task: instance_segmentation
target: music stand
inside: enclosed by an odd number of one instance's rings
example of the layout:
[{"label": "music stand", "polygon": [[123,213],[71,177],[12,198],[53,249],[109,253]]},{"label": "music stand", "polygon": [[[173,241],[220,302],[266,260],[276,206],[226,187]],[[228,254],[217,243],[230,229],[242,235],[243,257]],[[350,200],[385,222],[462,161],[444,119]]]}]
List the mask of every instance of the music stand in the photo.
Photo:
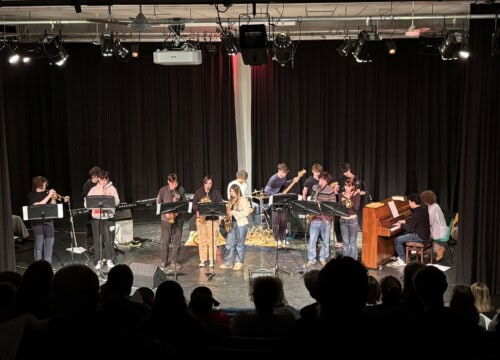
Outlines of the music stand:
[{"label": "music stand", "polygon": [[[227,204],[223,202],[219,203],[198,203],[198,211],[201,216],[210,216],[213,218],[215,216],[227,216]],[[212,272],[205,274],[208,276],[208,280],[211,280],[215,274],[215,269],[216,265],[215,260],[216,256],[215,245],[215,233],[214,229],[213,220],[212,220],[212,251],[213,249],[212,258]]]},{"label": "music stand", "polygon": [[[99,233],[99,261],[101,265],[99,269],[99,274],[100,272],[101,277],[104,277],[102,270],[103,266],[102,258],[103,260],[102,235],[101,231],[102,211],[107,210],[116,209],[115,198],[114,196],[95,195],[97,196],[89,196],[85,197],[85,207],[88,209],[100,209],[99,216],[99,227],[98,225]],[[110,246],[114,246],[111,243]]]},{"label": "music stand", "polygon": [[74,228],[73,211],[71,207],[71,202],[69,199],[67,202],[68,206],[68,210],[70,218],[71,229],[70,234],[71,240],[71,244],[70,248],[65,249],[71,252],[71,255],[72,263],[74,263],[74,253],[83,254],[85,255],[86,259],[87,259],[86,264],[88,264],[89,260],[90,260],[88,256],[85,252],[86,252],[86,249],[82,247],[78,247],[75,230]]},{"label": "music stand", "polygon": [[[181,202],[172,202],[157,204],[157,215],[167,213],[177,213],[182,214],[188,212],[189,204],[186,200]],[[174,279],[177,280],[177,268],[178,254],[178,250],[180,247],[180,243],[178,248],[177,246],[173,257],[174,261]],[[175,223],[176,222],[172,223],[172,227],[170,233],[170,244],[173,243],[172,239],[173,235],[174,237],[172,229]],[[182,231],[182,228],[179,229]]]},{"label": "music stand", "polygon": [[327,212],[331,213],[336,216],[349,216],[347,208],[342,204],[340,204],[336,202],[322,202],[321,201],[320,206],[322,212]]},{"label": "music stand", "polygon": [[310,214],[320,215],[321,213],[319,206],[319,203],[315,202],[307,201],[301,201],[297,200],[291,202],[291,210],[297,213],[304,214],[304,243],[305,247],[304,254],[304,267],[307,262],[307,255],[308,251],[307,240],[307,215]]},{"label": "music stand", "polygon": [[[280,213],[287,211],[289,206],[291,202],[298,199],[298,194],[275,194],[270,199],[270,203],[271,211],[277,211],[278,223],[278,229],[277,233],[279,233],[279,225]],[[275,273],[277,277],[281,271],[289,275],[293,275],[280,269],[278,264],[279,262],[279,255],[278,257],[279,249],[279,239],[274,238],[276,242],[275,255]],[[285,231],[285,239],[283,239],[284,245],[286,247],[286,229]],[[289,220],[286,218],[286,227]]]},{"label": "music stand", "polygon": [[[63,218],[63,204],[38,204],[40,205],[23,206],[23,219],[32,221],[35,220],[43,220],[41,221],[51,220],[59,218]],[[62,267],[64,264],[57,255],[53,247],[53,254]],[[35,249],[36,247],[36,238],[35,240]]]}]

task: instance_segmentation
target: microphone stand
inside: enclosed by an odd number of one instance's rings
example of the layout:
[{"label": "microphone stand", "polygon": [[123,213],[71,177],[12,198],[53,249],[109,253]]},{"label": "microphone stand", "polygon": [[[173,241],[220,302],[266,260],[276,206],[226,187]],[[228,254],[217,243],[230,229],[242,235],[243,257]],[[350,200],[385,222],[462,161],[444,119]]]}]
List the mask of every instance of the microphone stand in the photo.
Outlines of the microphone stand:
[{"label": "microphone stand", "polygon": [[[76,235],[74,227],[73,212],[71,206],[71,200],[68,200],[68,213],[69,211],[71,230],[70,229],[71,245],[71,255],[72,263],[74,263],[74,247],[78,248],[77,240],[76,239]],[[90,260],[85,250],[83,253],[86,257],[86,266]]]}]

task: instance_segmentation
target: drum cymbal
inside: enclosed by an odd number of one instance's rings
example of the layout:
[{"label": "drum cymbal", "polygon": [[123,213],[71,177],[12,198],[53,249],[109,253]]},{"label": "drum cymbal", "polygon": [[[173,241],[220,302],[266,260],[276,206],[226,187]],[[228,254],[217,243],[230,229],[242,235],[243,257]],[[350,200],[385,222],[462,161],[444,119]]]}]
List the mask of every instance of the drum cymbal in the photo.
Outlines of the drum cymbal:
[{"label": "drum cymbal", "polygon": [[256,190],[250,195],[255,196],[262,195],[264,194],[263,191],[264,190]]},{"label": "drum cymbal", "polygon": [[259,194],[261,195],[252,196],[252,198],[255,198],[260,200],[265,199],[269,199],[269,196],[264,194]]}]

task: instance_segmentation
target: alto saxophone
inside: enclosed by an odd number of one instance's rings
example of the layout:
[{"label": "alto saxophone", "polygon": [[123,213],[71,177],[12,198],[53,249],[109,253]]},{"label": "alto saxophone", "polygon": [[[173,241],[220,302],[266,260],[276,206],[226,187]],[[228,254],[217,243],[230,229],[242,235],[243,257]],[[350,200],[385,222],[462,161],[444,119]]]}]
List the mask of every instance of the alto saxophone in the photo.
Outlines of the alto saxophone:
[{"label": "alto saxophone", "polygon": [[[312,201],[317,202],[318,202],[318,198],[319,194],[322,190],[324,188],[320,188],[318,184],[318,188],[315,193],[313,197],[312,196]],[[311,214],[307,214],[306,217],[306,224],[310,224],[315,215]]]},{"label": "alto saxophone", "polygon": [[342,201],[343,205],[348,209],[352,208],[353,204],[352,200],[347,198],[344,198]]},{"label": "alto saxophone", "polygon": [[[172,190],[171,192],[172,196],[172,202],[178,202],[180,197],[180,195],[176,190]],[[171,224],[174,224],[176,219],[177,213],[170,213],[171,217],[168,218],[168,222]]]},{"label": "alto saxophone", "polygon": [[[207,192],[205,197],[200,200],[201,203],[207,203],[212,202],[210,198],[209,197],[209,193]],[[206,218],[205,216],[201,216],[199,220],[199,221],[201,224],[205,224],[206,222]]]},{"label": "alto saxophone", "polygon": [[229,233],[232,229],[232,221],[231,206],[231,202],[228,202],[226,206],[226,216],[223,221],[224,221],[224,227],[226,232]]}]

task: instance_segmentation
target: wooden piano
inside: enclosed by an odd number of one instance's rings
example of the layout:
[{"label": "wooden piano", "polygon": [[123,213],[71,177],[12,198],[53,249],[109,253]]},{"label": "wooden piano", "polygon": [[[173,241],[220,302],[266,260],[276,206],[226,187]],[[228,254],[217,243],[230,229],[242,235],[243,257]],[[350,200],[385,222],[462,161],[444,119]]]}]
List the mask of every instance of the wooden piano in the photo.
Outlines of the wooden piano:
[{"label": "wooden piano", "polygon": [[[402,232],[401,228],[396,227],[396,221],[408,218],[411,214],[410,208],[406,196],[393,196],[378,202],[374,202],[367,205],[363,209],[362,232],[362,262],[367,268],[376,269],[390,261],[395,252],[394,241],[394,237]],[[394,217],[389,204],[393,204],[399,215]]]}]

